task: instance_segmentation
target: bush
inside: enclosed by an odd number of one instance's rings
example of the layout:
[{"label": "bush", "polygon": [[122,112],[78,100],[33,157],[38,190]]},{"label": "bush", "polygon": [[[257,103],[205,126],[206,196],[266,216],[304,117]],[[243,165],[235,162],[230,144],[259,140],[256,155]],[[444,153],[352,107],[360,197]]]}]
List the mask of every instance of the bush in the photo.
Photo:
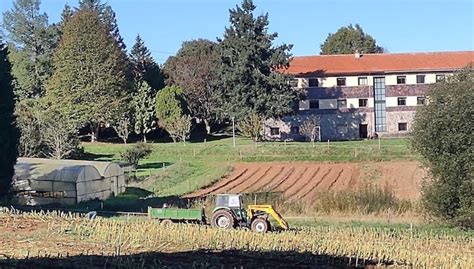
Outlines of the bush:
[{"label": "bush", "polygon": [[146,158],[147,157],[152,153],[152,149],[151,145],[141,142],[140,142],[131,147],[130,147],[125,151],[121,153],[121,159],[133,165],[134,169],[138,166],[138,162],[142,159]]}]

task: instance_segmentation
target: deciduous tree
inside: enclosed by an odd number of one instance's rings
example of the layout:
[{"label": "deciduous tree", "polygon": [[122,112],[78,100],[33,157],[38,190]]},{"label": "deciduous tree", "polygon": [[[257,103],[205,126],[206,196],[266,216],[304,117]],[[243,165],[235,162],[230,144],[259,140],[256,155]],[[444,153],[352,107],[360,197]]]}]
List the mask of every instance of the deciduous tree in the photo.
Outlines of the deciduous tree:
[{"label": "deciduous tree", "polygon": [[422,156],[429,169],[432,180],[426,181],[423,187],[423,204],[425,208],[432,216],[464,225],[474,227],[474,146],[474,126],[473,122],[474,116],[474,73],[471,65],[446,81],[433,84],[428,94],[428,104],[419,108],[415,117],[413,132],[413,146]]},{"label": "deciduous tree", "polygon": [[169,84],[176,85],[182,88],[188,102],[190,113],[195,117],[203,120],[208,134],[211,132],[211,124],[215,121],[217,117],[216,113],[219,105],[218,100],[217,82],[219,78],[219,74],[217,72],[217,68],[220,63],[220,58],[217,49],[218,44],[208,40],[201,39],[197,40],[189,41],[183,43],[176,56],[169,58],[165,64],[164,70],[168,78],[167,80]]},{"label": "deciduous tree", "polygon": [[321,54],[325,55],[332,54],[352,54],[357,52],[362,53],[383,53],[384,49],[376,44],[376,40],[371,36],[363,31],[363,30],[359,24],[355,24],[354,27],[352,24],[346,27],[341,27],[337,32],[333,34],[329,34],[325,41],[321,46]]},{"label": "deciduous tree", "polygon": [[18,148],[19,132],[15,124],[15,119],[14,112],[15,102],[12,81],[11,70],[11,66],[8,60],[8,50],[0,38],[0,119],[0,197],[7,195],[10,189],[12,178],[14,174],[14,167],[18,154]]},{"label": "deciduous tree", "polygon": [[174,142],[178,140],[181,135],[181,129],[179,126],[181,122],[183,116],[186,114],[187,110],[186,102],[185,102],[182,89],[178,87],[174,86],[168,86],[163,89],[157,94],[156,113],[158,120],[159,125],[163,127],[170,135]]},{"label": "deciduous tree", "polygon": [[308,118],[304,120],[299,128],[300,133],[306,137],[304,138],[312,142],[314,148],[314,143],[319,137],[320,133],[319,125],[320,127],[320,120],[318,117],[314,116],[309,116]]}]

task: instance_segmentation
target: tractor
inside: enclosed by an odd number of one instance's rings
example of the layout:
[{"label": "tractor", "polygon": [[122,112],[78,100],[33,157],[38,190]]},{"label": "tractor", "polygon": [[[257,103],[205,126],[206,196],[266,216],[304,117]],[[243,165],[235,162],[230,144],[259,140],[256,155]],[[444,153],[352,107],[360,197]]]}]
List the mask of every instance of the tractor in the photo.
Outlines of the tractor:
[{"label": "tractor", "polygon": [[249,205],[245,209],[242,202],[242,196],[238,194],[218,194],[216,197],[216,206],[213,211],[211,219],[211,226],[214,227],[226,229],[239,228],[249,228],[256,232],[263,233],[271,230],[271,226],[268,217],[272,216],[278,225],[284,230],[288,230],[289,228],[288,224],[276,210],[270,205]]}]

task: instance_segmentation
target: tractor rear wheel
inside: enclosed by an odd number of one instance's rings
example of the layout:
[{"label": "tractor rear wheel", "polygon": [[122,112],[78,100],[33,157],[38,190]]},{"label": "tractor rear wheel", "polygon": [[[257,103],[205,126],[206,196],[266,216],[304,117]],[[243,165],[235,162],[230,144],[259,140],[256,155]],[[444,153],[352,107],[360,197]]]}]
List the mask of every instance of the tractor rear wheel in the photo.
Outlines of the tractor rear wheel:
[{"label": "tractor rear wheel", "polygon": [[211,225],[212,227],[228,229],[234,228],[234,218],[230,212],[226,210],[219,210],[215,212],[212,214]]},{"label": "tractor rear wheel", "polygon": [[257,218],[253,220],[251,224],[251,230],[260,233],[264,233],[268,231],[270,226],[268,221],[265,219],[261,218]]},{"label": "tractor rear wheel", "polygon": [[168,226],[174,223],[171,219],[165,219],[161,221],[161,225],[166,226]]}]

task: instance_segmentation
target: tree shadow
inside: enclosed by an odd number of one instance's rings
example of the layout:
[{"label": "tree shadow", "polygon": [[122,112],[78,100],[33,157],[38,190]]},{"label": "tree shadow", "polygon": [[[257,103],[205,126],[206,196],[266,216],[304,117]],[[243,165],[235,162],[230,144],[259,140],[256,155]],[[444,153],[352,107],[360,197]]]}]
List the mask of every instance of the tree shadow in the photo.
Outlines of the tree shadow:
[{"label": "tree shadow", "polygon": [[95,161],[102,161],[107,160],[111,161],[114,156],[114,154],[97,154],[88,152],[84,152],[78,159],[82,160]]},{"label": "tree shadow", "polygon": [[[29,257],[18,259],[7,257],[3,260],[0,260],[0,268],[15,268],[19,269],[34,268],[40,269],[47,268],[129,268],[132,264],[134,269],[138,263],[140,268],[324,268],[328,269],[343,268],[375,268],[378,262],[352,257],[324,255],[325,254],[318,255],[306,252],[280,251],[257,251],[225,250],[221,251],[202,249],[190,251],[179,251],[170,253],[162,252],[145,252],[127,255],[95,255],[83,254],[72,256],[59,253],[59,254],[43,257]],[[382,267],[393,264],[392,262],[386,262],[381,264]]]},{"label": "tree shadow", "polygon": [[155,169],[158,169],[171,166],[171,165],[175,163],[167,162],[157,162],[153,163],[146,163],[138,165],[137,170]]}]

